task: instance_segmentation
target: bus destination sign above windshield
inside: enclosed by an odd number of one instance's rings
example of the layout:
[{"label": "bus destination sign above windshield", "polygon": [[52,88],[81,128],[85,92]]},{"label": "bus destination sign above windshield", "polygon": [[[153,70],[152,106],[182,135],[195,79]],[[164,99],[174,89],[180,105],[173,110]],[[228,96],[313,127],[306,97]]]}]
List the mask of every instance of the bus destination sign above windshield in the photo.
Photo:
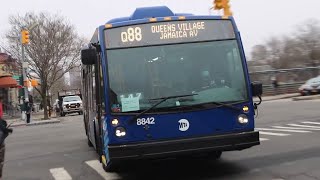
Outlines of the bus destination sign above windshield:
[{"label": "bus destination sign above windshield", "polygon": [[105,30],[106,49],[117,48],[144,46],[165,44],[184,43],[189,42],[208,41],[212,40],[233,39],[236,37],[230,20],[191,20],[187,21],[175,21],[154,23],[142,24],[129,26],[119,27]]}]

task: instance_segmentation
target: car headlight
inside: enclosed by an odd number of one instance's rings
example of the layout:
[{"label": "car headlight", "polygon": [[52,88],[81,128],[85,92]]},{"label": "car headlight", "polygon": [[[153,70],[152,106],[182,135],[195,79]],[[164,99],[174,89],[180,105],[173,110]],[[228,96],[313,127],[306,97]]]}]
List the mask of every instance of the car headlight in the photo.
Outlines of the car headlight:
[{"label": "car headlight", "polygon": [[238,122],[241,124],[247,124],[249,121],[248,117],[244,114],[240,114],[238,117]]},{"label": "car headlight", "polygon": [[126,135],[126,131],[125,128],[121,127],[117,127],[115,133],[116,136],[118,137],[122,137]]}]

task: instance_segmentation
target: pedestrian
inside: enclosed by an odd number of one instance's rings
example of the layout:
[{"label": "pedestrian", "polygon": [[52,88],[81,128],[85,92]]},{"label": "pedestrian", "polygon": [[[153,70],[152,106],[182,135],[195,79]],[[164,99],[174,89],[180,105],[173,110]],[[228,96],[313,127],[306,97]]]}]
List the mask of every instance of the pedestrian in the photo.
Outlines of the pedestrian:
[{"label": "pedestrian", "polygon": [[279,86],[278,82],[277,77],[273,76],[271,79],[272,83],[271,81],[274,90],[274,94],[277,95],[278,93],[278,86]]},{"label": "pedestrian", "polygon": [[8,134],[12,132],[12,129],[10,129],[7,127],[7,123],[3,118],[3,108],[2,97],[0,97],[0,180],[2,179],[4,162],[5,156],[5,145],[4,141]]},{"label": "pedestrian", "polygon": [[27,119],[26,122],[29,123],[30,123],[30,118],[32,110],[32,106],[31,108],[32,104],[30,102],[26,102],[26,115]]}]

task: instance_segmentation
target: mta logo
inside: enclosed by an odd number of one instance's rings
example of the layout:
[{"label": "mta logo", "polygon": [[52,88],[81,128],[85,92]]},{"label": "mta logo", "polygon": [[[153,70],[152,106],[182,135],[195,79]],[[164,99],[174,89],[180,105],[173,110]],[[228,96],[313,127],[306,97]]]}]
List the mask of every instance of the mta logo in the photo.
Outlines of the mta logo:
[{"label": "mta logo", "polygon": [[190,125],[188,120],[186,119],[182,119],[178,121],[179,123],[179,130],[182,131],[187,131],[188,130]]}]

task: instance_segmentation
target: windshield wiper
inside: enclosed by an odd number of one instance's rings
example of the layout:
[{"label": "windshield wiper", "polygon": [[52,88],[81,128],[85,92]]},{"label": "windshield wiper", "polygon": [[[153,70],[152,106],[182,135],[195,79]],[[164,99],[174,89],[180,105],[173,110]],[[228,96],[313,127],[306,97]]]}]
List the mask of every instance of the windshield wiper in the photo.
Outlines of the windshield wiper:
[{"label": "windshield wiper", "polygon": [[232,105],[236,103],[225,104],[227,103],[215,102],[209,102],[213,104],[220,105],[217,107],[223,107],[221,106],[226,107],[227,107],[231,109],[238,110],[236,111],[241,111],[241,109],[235,106]]},{"label": "windshield wiper", "polygon": [[136,122],[137,118],[144,114],[148,112],[160,104],[164,102],[169,99],[179,98],[181,97],[185,97],[197,95],[199,94],[188,94],[186,95],[182,95],[170,96],[158,98],[150,99],[148,100],[162,100],[158,102],[149,108],[136,115],[132,118],[129,120],[129,124],[132,124],[135,120]]}]

